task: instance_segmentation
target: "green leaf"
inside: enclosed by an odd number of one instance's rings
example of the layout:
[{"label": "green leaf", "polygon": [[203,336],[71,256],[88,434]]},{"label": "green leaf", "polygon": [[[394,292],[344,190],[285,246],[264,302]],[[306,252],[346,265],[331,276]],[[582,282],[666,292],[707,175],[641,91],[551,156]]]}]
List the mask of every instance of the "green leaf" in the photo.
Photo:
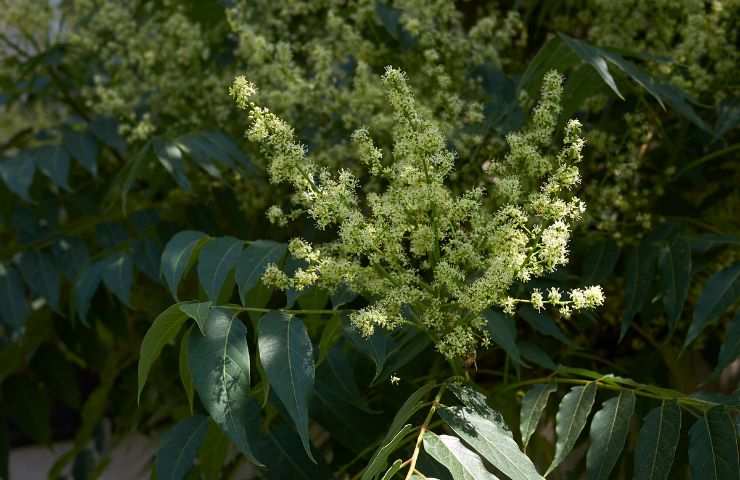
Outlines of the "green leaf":
[{"label": "green leaf", "polygon": [[640,430],[634,455],[634,480],[666,480],[669,476],[679,442],[681,430],[681,410],[675,402],[663,401],[659,407],[655,408],[648,413]]},{"label": "green leaf", "polygon": [[69,191],[68,181],[70,162],[70,156],[66,149],[61,145],[48,145],[34,149],[34,157],[37,168],[48,177],[49,177],[56,186]]},{"label": "green leaf", "polygon": [[517,336],[516,326],[513,318],[498,311],[489,310],[483,313],[487,321],[487,328],[494,342],[499,345],[516,364],[520,364],[521,360],[518,348],[516,342],[516,334]]},{"label": "green leaf", "polygon": [[188,356],[194,385],[201,402],[212,418],[250,461],[257,462],[252,451],[254,436],[249,429],[259,421],[259,407],[249,395],[250,381],[250,360],[247,339],[247,327],[236,316],[236,312],[217,308],[213,308],[207,321],[204,336],[194,329],[191,333]]},{"label": "green leaf", "polygon": [[165,247],[162,255],[160,271],[163,275],[173,297],[177,300],[177,289],[179,284],[183,277],[192,266],[200,248],[207,238],[204,233],[193,231],[181,231],[172,237]]},{"label": "green leaf", "polygon": [[533,387],[527,392],[522,400],[521,414],[520,419],[520,431],[523,445],[525,450],[531,437],[535,432],[547,404],[550,395],[557,390],[557,386],[553,384],[540,384]]},{"label": "green leaf", "polygon": [[713,275],[707,282],[695,306],[693,318],[684,343],[684,348],[696,339],[706,326],[710,322],[718,317],[727,309],[740,298],[740,262],[739,262]]},{"label": "green leaf", "polygon": [[[201,285],[205,291],[209,299],[217,302],[228,276],[234,269],[240,257],[243,245],[242,241],[232,237],[220,237],[209,240],[203,247],[200,253],[198,264],[198,274]],[[230,294],[224,295],[228,298]]]},{"label": "green leaf", "polygon": [[401,469],[404,462],[400,459],[396,459],[393,463],[388,469],[380,480],[391,480]]},{"label": "green leaf", "polygon": [[625,288],[625,305],[620,334],[620,340],[623,338],[629,329],[635,316],[641,311],[650,293],[654,278],[654,272],[656,260],[656,250],[653,244],[647,240],[643,240],[637,247],[633,247],[628,253],[626,259]]},{"label": "green leaf", "polygon": [[388,464],[388,457],[415,431],[411,425],[405,424],[392,434],[389,430],[390,438],[387,436],[381,441],[380,447],[374,453],[362,475],[361,480],[372,480],[378,477],[386,468]]},{"label": "green leaf", "polygon": [[97,158],[99,151],[98,145],[94,138],[90,135],[85,133],[66,130],[63,135],[64,145],[70,155],[78,161],[82,167],[90,172],[93,176],[97,176]]},{"label": "green leaf", "polygon": [[46,391],[41,384],[27,376],[15,376],[3,382],[4,403],[3,401],[4,414],[15,423],[22,432],[38,444],[45,444],[51,440],[51,401]]},{"label": "green leaf", "polygon": [[180,347],[178,359],[178,366],[180,378],[183,388],[185,391],[191,414],[194,412],[194,389],[192,375],[189,365],[188,350],[190,334],[192,330],[192,325],[183,336],[180,342]]},{"label": "green leaf", "polygon": [[123,252],[112,257],[105,259],[101,262],[101,272],[103,283],[120,301],[126,305],[130,305],[130,294],[133,283],[133,263],[131,257]]},{"label": "green leaf", "polygon": [[720,348],[717,364],[714,373],[719,374],[726,367],[740,356],[740,312],[738,312],[728,328],[726,337]]},{"label": "green leaf", "polygon": [[173,178],[180,188],[188,192],[192,189],[186,174],[185,169],[182,152],[176,144],[168,142],[162,139],[155,138],[152,143],[155,154],[160,163]]},{"label": "green leaf", "polygon": [[520,78],[517,88],[518,91],[526,91],[528,98],[536,98],[544,76],[547,72],[554,69],[559,71],[564,72],[572,66],[578,63],[578,58],[571,49],[558,38],[555,37],[548,40],[529,63],[525,71]]},{"label": "green leaf", "polygon": [[660,259],[660,271],[662,279],[663,303],[671,330],[675,329],[676,324],[679,319],[688,295],[691,271],[691,246],[685,238],[676,238],[664,252]]},{"label": "green leaf", "polygon": [[450,472],[454,480],[496,480],[496,477],[486,469],[480,457],[474,452],[465,447],[460,440],[456,437],[445,435],[438,436],[430,431],[424,434],[423,441],[424,449],[432,457],[446,467]]},{"label": "green leaf", "polygon": [[605,239],[590,247],[586,253],[584,260],[582,275],[584,285],[595,285],[601,283],[613,272],[619,257],[619,248],[613,240],[609,239]]},{"label": "green leaf", "polygon": [[596,70],[603,80],[621,100],[625,99],[619,90],[614,79],[609,71],[608,65],[606,59],[602,50],[564,35],[560,34],[560,38],[583,60],[592,66]]},{"label": "green leaf", "polygon": [[459,437],[476,450],[480,455],[497,469],[512,480],[530,480],[543,478],[537,471],[530,459],[520,450],[511,433],[500,415],[491,414],[483,416],[471,408],[465,407],[443,407],[438,411],[441,417]]},{"label": "green leaf", "polygon": [[12,331],[20,329],[25,323],[30,311],[26,298],[21,278],[15,269],[0,263],[0,318],[7,327]]},{"label": "green leaf", "polygon": [[146,383],[150,371],[153,364],[159,356],[164,346],[170,342],[176,337],[187,318],[184,312],[180,309],[180,304],[176,304],[169,307],[157,316],[145,335],[142,341],[138,366],[138,399],[140,400],[141,394]]},{"label": "green leaf", "polygon": [[336,345],[329,353],[326,361],[322,370],[327,373],[324,376],[330,383],[336,392],[347,402],[363,410],[370,411],[365,398],[360,391],[355,379],[350,360],[342,349],[340,345]]},{"label": "green leaf", "polygon": [[373,381],[379,378],[384,369],[385,364],[393,347],[394,343],[391,337],[384,331],[378,329],[370,336],[366,338],[361,336],[353,326],[348,325],[345,329],[345,334],[359,351],[369,356],[375,365],[375,374]]},{"label": "green leaf", "polygon": [[319,457],[319,463],[312,462],[306,455],[302,444],[290,426],[284,423],[275,428],[260,435],[256,448],[260,458],[264,458],[266,467],[265,478],[272,480],[281,480],[285,479],[296,480],[306,480],[329,479],[333,477]]},{"label": "green leaf", "polygon": [[315,376],[312,344],[302,320],[283,312],[274,311],[264,315],[259,322],[258,342],[260,361],[265,370],[270,384],[280,400],[286,408],[296,427],[308,456],[313,460],[310,444],[308,407],[313,390]]},{"label": "green leaf", "polygon": [[594,416],[591,423],[590,436],[591,442],[587,455],[587,471],[589,480],[608,480],[611,473],[619,458],[624,447],[629,429],[630,420],[634,412],[635,406],[635,394],[630,391],[622,391],[616,396],[603,403],[602,407]]},{"label": "green leaf", "polygon": [[19,264],[23,277],[33,293],[38,296],[45,299],[51,308],[58,312],[60,311],[59,298],[60,300],[60,276],[53,261],[47,253],[39,250],[30,250],[22,253],[19,260]]},{"label": "green leaf", "polygon": [[196,322],[202,334],[205,334],[206,323],[209,317],[213,302],[208,301],[204,302],[184,302],[178,304],[183,313]]},{"label": "green leaf", "polygon": [[14,156],[0,161],[0,177],[5,183],[8,189],[26,201],[31,202],[28,191],[33,181],[34,174],[36,170],[36,165],[32,156],[26,153],[22,152]]},{"label": "green leaf", "polygon": [[77,317],[81,320],[83,324],[87,324],[87,314],[89,309],[90,303],[102,280],[102,264],[98,262],[86,267],[79,275],[74,285],[74,307]]},{"label": "green leaf", "polygon": [[558,366],[547,353],[534,343],[530,342],[519,342],[519,348],[521,355],[526,361],[531,362],[543,368],[551,370],[556,370]]},{"label": "green leaf", "polygon": [[223,478],[222,471],[230,450],[230,440],[217,425],[213,421],[209,419],[208,424],[208,430],[204,441],[199,453],[199,466],[203,474],[204,480],[219,480]]},{"label": "green leaf", "polygon": [[586,423],[594,403],[597,387],[593,381],[583,386],[574,387],[561,400],[556,418],[556,429],[557,439],[555,456],[545,475],[549,474],[561,464],[574,447]]},{"label": "green leaf", "polygon": [[246,305],[247,294],[256,286],[264,273],[268,265],[272,263],[279,264],[285,256],[287,249],[287,245],[283,243],[279,243],[271,241],[259,240],[250,243],[248,247],[242,251],[237,263],[235,279],[238,286],[242,304]]},{"label": "green leaf", "polygon": [[191,468],[197,453],[205,438],[208,425],[207,417],[200,415],[195,415],[179,422],[170,430],[162,436],[157,454],[156,465],[157,480],[182,480]]},{"label": "green leaf", "polygon": [[689,432],[689,463],[691,467],[692,478],[711,480],[736,480],[740,478],[740,460],[738,456],[738,437],[733,419],[724,407],[713,407],[694,423]]},{"label": "green leaf", "polygon": [[570,344],[572,343],[563,333],[554,321],[544,312],[539,312],[529,305],[524,305],[518,309],[518,315],[522,318],[536,331],[540,333],[554,338],[565,344]]}]

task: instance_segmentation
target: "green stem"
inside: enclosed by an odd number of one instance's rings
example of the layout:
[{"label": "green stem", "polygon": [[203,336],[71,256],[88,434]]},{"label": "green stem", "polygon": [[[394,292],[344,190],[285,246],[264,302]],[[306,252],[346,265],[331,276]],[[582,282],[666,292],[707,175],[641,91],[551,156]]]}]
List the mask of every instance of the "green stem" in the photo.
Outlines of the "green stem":
[{"label": "green stem", "polygon": [[219,308],[231,310],[260,313],[268,313],[276,311],[292,314],[317,315],[325,315],[323,314],[332,315],[337,313],[350,312],[354,312],[357,310],[351,309],[308,309],[270,308],[245,307],[234,305],[218,305],[213,308]]},{"label": "green stem", "polygon": [[711,153],[693,161],[689,163],[680,171],[673,177],[674,181],[687,173],[697,167],[714,159],[725,155],[732,152],[740,149],[740,144],[736,144],[725,148]]}]

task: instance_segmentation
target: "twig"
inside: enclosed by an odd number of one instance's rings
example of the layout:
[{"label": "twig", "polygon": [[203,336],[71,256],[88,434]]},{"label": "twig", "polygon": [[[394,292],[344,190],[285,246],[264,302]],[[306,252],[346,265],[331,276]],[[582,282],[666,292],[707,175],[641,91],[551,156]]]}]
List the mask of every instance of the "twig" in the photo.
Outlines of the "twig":
[{"label": "twig", "polygon": [[420,429],[412,456],[410,459],[409,468],[405,480],[410,480],[414,473],[424,435],[428,429],[433,416],[446,389],[447,385],[443,384],[439,390],[433,401],[429,411]]}]

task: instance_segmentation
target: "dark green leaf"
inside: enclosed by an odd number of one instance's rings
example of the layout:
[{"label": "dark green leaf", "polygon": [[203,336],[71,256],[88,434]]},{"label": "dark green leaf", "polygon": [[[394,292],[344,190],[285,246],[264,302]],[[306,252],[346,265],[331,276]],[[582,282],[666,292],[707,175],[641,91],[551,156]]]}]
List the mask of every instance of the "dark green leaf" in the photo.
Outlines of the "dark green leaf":
[{"label": "dark green leaf", "polygon": [[663,300],[664,308],[672,331],[674,329],[683,309],[688,294],[691,271],[691,248],[689,242],[683,238],[677,238],[664,251],[660,261],[660,271],[662,279]]},{"label": "dark green leaf", "polygon": [[13,157],[0,160],[0,177],[5,183],[8,189],[20,197],[27,202],[31,202],[28,191],[32,183],[36,167],[34,159],[31,155],[21,152]]},{"label": "dark green leaf", "polygon": [[101,272],[103,282],[108,289],[115,294],[118,299],[126,305],[130,305],[130,294],[133,281],[133,263],[131,257],[126,254],[122,253],[108,258],[101,262]]},{"label": "dark green leaf", "polygon": [[555,456],[545,475],[547,475],[561,464],[574,447],[586,423],[594,403],[597,387],[593,381],[584,386],[574,387],[561,400],[556,418],[556,429],[557,439]]},{"label": "dark green leaf", "polygon": [[625,288],[625,305],[620,334],[620,341],[629,329],[635,316],[640,312],[648,297],[653,283],[657,251],[654,245],[647,240],[643,240],[640,245],[631,249],[628,253],[626,259]]},{"label": "dark green leaf", "polygon": [[[201,285],[205,291],[209,299],[213,301],[218,301],[219,296],[230,273],[232,273],[240,257],[243,245],[242,241],[232,237],[220,237],[209,240],[203,247],[200,253],[198,264],[198,274]],[[231,296],[227,294],[226,297]]]},{"label": "dark green leaf", "polygon": [[544,312],[539,312],[529,305],[524,305],[518,309],[518,315],[522,318],[536,331],[544,335],[550,336],[566,344],[570,344],[572,343],[563,333],[554,321]]},{"label": "dark green leaf", "polygon": [[692,473],[692,478],[711,480],[736,480],[740,478],[740,460],[738,456],[738,437],[733,419],[724,407],[713,407],[695,422],[689,432],[689,461]]},{"label": "dark green leaf", "polygon": [[247,458],[255,462],[252,447],[254,440],[253,428],[259,420],[259,407],[254,400],[249,397],[250,379],[250,360],[247,339],[247,330],[244,324],[236,318],[236,312],[213,308],[207,322],[204,336],[196,330],[191,331],[188,355],[194,386],[202,403],[212,418],[236,445]]},{"label": "dark green leaf", "polygon": [[65,190],[69,190],[68,181],[70,162],[69,152],[62,145],[48,145],[34,149],[34,156],[36,165],[39,170],[52,180],[55,185]]},{"label": "dark green leaf", "polygon": [[158,480],[179,480],[184,478],[193,465],[196,455],[204,440],[208,426],[208,418],[201,415],[195,415],[179,422],[170,430],[162,436],[157,454],[156,471]]},{"label": "dark green leaf", "polygon": [[275,429],[265,432],[260,435],[256,448],[260,458],[264,458],[266,467],[265,478],[272,480],[312,480],[333,478],[331,474],[322,462],[321,456],[318,463],[313,462],[306,456],[301,443],[295,433],[288,425],[283,423]]},{"label": "dark green leaf", "polygon": [[519,349],[522,357],[527,361],[546,369],[552,370],[556,370],[558,366],[547,353],[535,344],[530,342],[519,342]]},{"label": "dark green leaf", "polygon": [[315,376],[312,344],[302,320],[286,313],[274,311],[266,314],[260,319],[258,341],[260,361],[266,372],[270,384],[280,400],[286,408],[296,427],[308,456],[313,459],[310,446],[308,407],[313,390]]},{"label": "dark green leaf", "polygon": [[531,437],[535,432],[547,404],[550,395],[557,390],[557,386],[553,384],[540,384],[533,387],[527,392],[522,400],[521,414],[520,419],[520,431],[523,445],[525,450]]},{"label": "dark green leaf", "polygon": [[739,311],[727,329],[726,337],[720,349],[716,367],[715,370],[715,374],[718,374],[731,363],[740,357],[740,313]]},{"label": "dark green leaf", "polygon": [[643,425],[640,430],[634,456],[634,480],[666,480],[670,473],[679,441],[681,429],[681,411],[676,403],[664,401],[661,406],[651,410],[645,418]]},{"label": "dark green leaf", "polygon": [[235,277],[239,290],[240,296],[242,303],[246,305],[246,296],[252,289],[256,287],[267,266],[272,263],[279,264],[285,255],[287,248],[286,244],[262,240],[258,240],[250,243],[248,247],[242,251],[236,267],[236,273]]},{"label": "dark green leaf", "polygon": [[383,371],[390,352],[393,348],[394,343],[392,338],[384,331],[378,329],[370,336],[366,338],[362,337],[353,326],[349,325],[345,328],[345,334],[357,349],[371,358],[376,367],[374,380],[378,379]]},{"label": "dark green leaf", "polygon": [[619,249],[616,243],[610,239],[605,239],[590,247],[586,253],[584,260],[582,276],[584,285],[595,285],[601,283],[613,272],[619,257]]},{"label": "dark green leaf", "polygon": [[604,402],[601,409],[597,411],[592,420],[590,432],[591,443],[587,455],[587,471],[589,480],[608,480],[612,470],[617,463],[624,447],[629,429],[629,424],[635,408],[635,396],[633,392],[623,391],[616,396]]},{"label": "dark green leaf", "polygon": [[452,429],[459,436],[497,469],[507,476],[512,480],[531,480],[543,478],[537,471],[531,460],[520,450],[511,433],[500,415],[495,415],[495,411],[485,417],[468,407],[442,407],[439,411],[440,416]]},{"label": "dark green leaf", "polygon": [[431,431],[425,433],[423,439],[424,450],[432,457],[446,467],[450,472],[454,480],[496,480],[496,477],[487,470],[481,459],[477,454],[465,447],[459,439],[453,436],[443,435],[438,436]]},{"label": "dark green leaf", "polygon": [[189,365],[189,339],[193,327],[191,326],[185,333],[181,339],[178,360],[178,368],[181,382],[187,398],[191,413],[194,411],[194,389],[192,375]]},{"label": "dark green leaf", "polygon": [[91,301],[102,279],[102,264],[98,262],[87,266],[79,275],[74,286],[74,308],[79,319],[85,324],[87,324],[87,315]]},{"label": "dark green leaf", "polygon": [[381,442],[380,447],[376,450],[363,473],[361,480],[372,480],[376,478],[385,471],[388,465],[388,457],[410,436],[413,431],[413,427],[407,423],[401,427],[394,433],[390,437],[386,436]]},{"label": "dark green leaf", "polygon": [[33,293],[38,296],[45,299],[50,306],[59,313],[60,307],[60,276],[52,259],[47,253],[39,250],[29,250],[22,253],[20,257],[19,264],[23,277]]},{"label": "dark green leaf", "polygon": [[598,73],[605,82],[619,98],[624,99],[616,84],[614,79],[609,71],[608,65],[606,59],[602,50],[591,46],[583,42],[578,41],[562,34],[559,36],[580,58],[591,65]]},{"label": "dark green leaf", "polygon": [[207,237],[204,233],[193,231],[181,231],[174,236],[166,245],[162,255],[160,271],[164,277],[173,297],[177,300],[177,288],[182,278],[192,266],[195,260],[193,257],[197,257],[197,253]]},{"label": "dark green leaf", "polygon": [[133,260],[136,268],[140,271],[145,274],[153,281],[158,283],[161,281],[160,270],[161,251],[158,244],[150,239],[137,240],[134,246]]},{"label": "dark green leaf", "polygon": [[151,367],[159,356],[163,348],[176,337],[187,318],[186,314],[181,310],[179,303],[169,307],[157,316],[145,335],[142,341],[138,366],[138,398],[140,399],[142,392],[147,380]]},{"label": "dark green leaf", "polygon": [[23,377],[14,377],[3,382],[4,408],[4,414],[16,424],[21,431],[35,442],[39,444],[47,443],[51,438],[51,403],[48,395],[44,388],[34,380],[25,376]]},{"label": "dark green leaf", "polygon": [[15,331],[23,327],[30,311],[26,298],[21,278],[14,268],[0,264],[0,318],[3,322],[11,331]]},{"label": "dark green leaf", "polygon": [[549,71],[554,69],[563,73],[578,62],[578,58],[570,48],[562,42],[559,38],[555,37],[546,42],[536,55],[529,63],[525,71],[520,78],[517,89],[527,93],[528,98],[536,98],[544,75]]},{"label": "dark green leaf", "polygon": [[185,169],[182,152],[176,144],[167,142],[161,139],[154,139],[152,144],[154,149],[155,154],[160,163],[165,169],[174,179],[180,188],[186,191],[191,191],[191,186],[186,174]]},{"label": "dark green leaf", "polygon": [[230,443],[229,439],[217,425],[211,420],[209,420],[208,430],[202,447],[199,453],[199,466],[204,476],[205,480],[222,480],[222,471],[230,450]]},{"label": "dark green leaf", "polygon": [[487,327],[493,341],[502,348],[517,365],[521,363],[519,351],[516,342],[516,337],[517,333],[514,319],[510,316],[498,311],[489,310],[483,313],[487,321]]},{"label": "dark green leaf", "polygon": [[97,157],[99,152],[98,145],[94,138],[90,135],[83,133],[68,130],[64,132],[64,143],[65,147],[71,156],[77,160],[80,164],[94,176],[97,176]]},{"label": "dark green leaf", "polygon": [[201,333],[205,335],[206,324],[209,317],[212,305],[212,302],[208,301],[206,302],[185,302],[178,304],[181,310],[190,318],[195,321],[199,328]]},{"label": "dark green leaf", "polygon": [[393,463],[388,469],[380,480],[391,480],[402,468],[404,462],[400,459],[396,459]]},{"label": "dark green leaf", "polygon": [[684,348],[690,344],[701,333],[708,323],[717,318],[727,309],[740,298],[740,262],[735,264],[713,275],[707,282],[695,306],[693,318],[684,343]]}]

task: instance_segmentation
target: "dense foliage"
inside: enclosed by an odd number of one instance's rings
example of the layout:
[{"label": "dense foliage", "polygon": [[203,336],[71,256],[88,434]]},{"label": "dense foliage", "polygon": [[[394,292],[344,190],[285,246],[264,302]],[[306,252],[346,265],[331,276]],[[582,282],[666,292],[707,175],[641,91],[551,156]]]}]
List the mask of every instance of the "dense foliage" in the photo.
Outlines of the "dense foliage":
[{"label": "dense foliage", "polygon": [[6,478],[11,448],[72,439],[74,448],[58,459],[49,477],[94,478],[104,471],[117,442],[132,430],[161,439],[151,467],[157,478],[231,478],[248,463],[258,478],[412,479],[665,478],[740,479],[740,194],[737,0],[589,0],[562,2],[259,0],[0,0],[0,407],[0,478]]}]

